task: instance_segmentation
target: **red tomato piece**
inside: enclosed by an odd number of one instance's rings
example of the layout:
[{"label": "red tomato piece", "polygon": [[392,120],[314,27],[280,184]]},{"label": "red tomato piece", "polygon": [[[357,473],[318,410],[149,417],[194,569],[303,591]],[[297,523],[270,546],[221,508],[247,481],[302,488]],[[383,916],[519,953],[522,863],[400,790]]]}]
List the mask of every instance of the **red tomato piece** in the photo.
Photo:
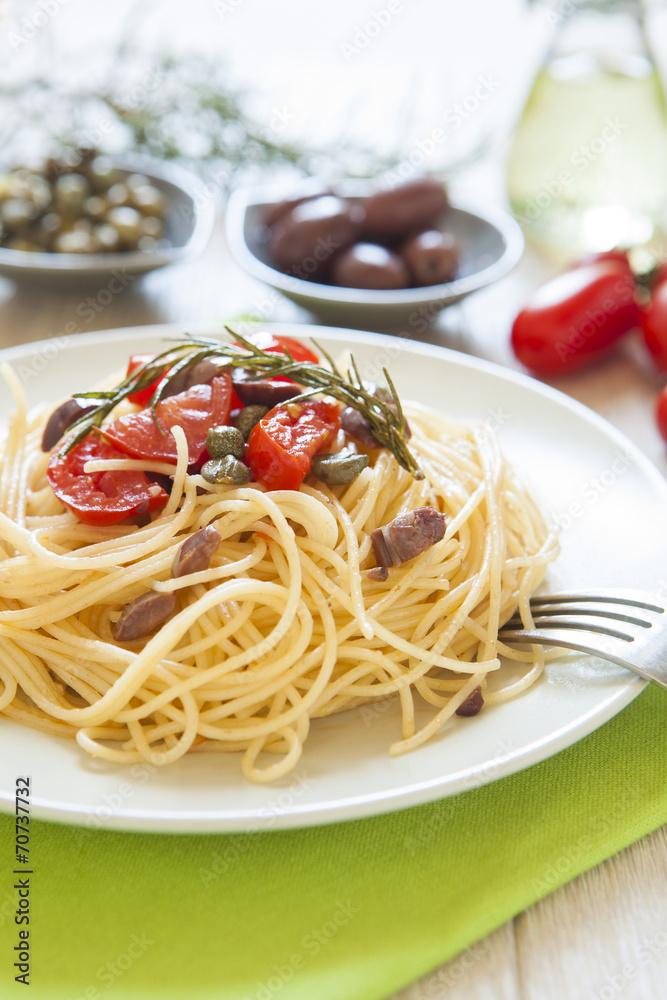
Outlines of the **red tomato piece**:
[{"label": "red tomato piece", "polygon": [[48,462],[47,477],[56,497],[85,523],[93,525],[112,525],[133,516],[154,510],[166,503],[169,495],[158,484],[150,482],[143,472],[115,471],[88,473],[83,472],[85,463],[94,459],[127,459],[126,455],[109,445],[95,433],[91,433],[78,445],[62,457],[56,450]]},{"label": "red tomato piece", "polygon": [[566,374],[590,364],[599,358],[621,337],[640,323],[641,312],[635,298],[635,280],[624,265],[614,260],[601,260],[568,271],[549,282],[534,295],[515,319],[512,329],[512,346],[517,357],[527,368],[538,375],[551,376]]},{"label": "red tomato piece", "polygon": [[[260,331],[250,335],[246,338],[262,350],[268,352],[285,354],[289,351],[295,361],[301,362],[306,361],[319,364],[319,358],[311,349],[296,339],[286,336],[274,334],[268,331]],[[237,346],[242,346],[237,341]]]},{"label": "red tomato piece", "polygon": [[255,426],[249,435],[245,455],[245,462],[250,468],[256,480],[270,490],[298,489],[310,468],[313,455],[332,442],[340,427],[340,405],[324,401],[307,399],[302,402],[297,400],[272,409]]},{"label": "red tomato piece", "polygon": [[655,412],[657,427],[664,441],[667,443],[667,386],[663,386],[657,398]]},{"label": "red tomato piece", "polygon": [[659,371],[667,373],[667,280],[655,287],[648,306],[642,315],[641,324],[644,341]]},{"label": "red tomato piece", "polygon": [[160,401],[156,408],[156,417],[164,433],[157,427],[149,408],[121,417],[109,426],[103,428],[103,434],[119,450],[132,457],[160,461],[175,462],[177,458],[176,442],[168,430],[175,425],[180,425],[184,431],[188,445],[189,465],[196,465],[204,456],[207,432],[210,427],[227,424],[229,417],[232,396],[231,381],[228,375],[222,374],[206,384],[198,384],[183,392]]},{"label": "red tomato piece", "polygon": [[[157,379],[147,387],[135,393],[131,394],[127,397],[129,401],[143,407],[148,405],[158,386],[160,379]],[[146,363],[153,360],[156,355],[150,354],[135,354],[130,356],[126,376],[130,376],[134,371]]]}]

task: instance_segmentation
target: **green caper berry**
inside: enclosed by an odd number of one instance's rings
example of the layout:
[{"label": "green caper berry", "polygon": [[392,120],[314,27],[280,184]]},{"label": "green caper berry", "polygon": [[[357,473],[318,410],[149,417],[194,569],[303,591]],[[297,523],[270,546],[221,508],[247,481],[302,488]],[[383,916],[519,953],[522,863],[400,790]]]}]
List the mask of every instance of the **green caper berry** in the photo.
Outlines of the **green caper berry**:
[{"label": "green caper berry", "polygon": [[242,485],[250,481],[250,470],[245,464],[229,454],[221,458],[212,459],[204,464],[200,473],[206,482],[213,484]]},{"label": "green caper berry", "polygon": [[207,433],[206,447],[211,457],[215,459],[222,458],[227,455],[231,455],[238,459],[243,457],[245,446],[245,441],[242,433],[235,426],[221,425],[209,429]]},{"label": "green caper berry", "polygon": [[240,412],[236,420],[236,427],[241,433],[246,440],[253,428],[265,415],[269,411],[269,407],[258,404],[245,406]]},{"label": "green caper berry", "polygon": [[311,471],[323,482],[331,485],[346,484],[352,482],[361,471],[368,465],[369,459],[367,455],[359,454],[337,454],[324,454],[316,455],[312,461]]}]

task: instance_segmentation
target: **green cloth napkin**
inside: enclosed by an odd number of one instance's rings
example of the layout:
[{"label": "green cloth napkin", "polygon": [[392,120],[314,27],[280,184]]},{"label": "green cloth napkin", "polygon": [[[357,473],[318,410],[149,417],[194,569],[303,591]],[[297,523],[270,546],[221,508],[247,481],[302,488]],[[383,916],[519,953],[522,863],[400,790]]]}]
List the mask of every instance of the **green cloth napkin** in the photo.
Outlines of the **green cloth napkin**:
[{"label": "green cloth napkin", "polygon": [[132,1000],[137,997],[175,1000],[376,1000],[390,995],[461,951],[554,889],[667,821],[667,693],[650,686],[618,716],[583,741],[531,769],[440,802],[371,819],[297,831],[223,835],[166,835],[119,833],[36,822],[31,825],[30,991],[14,981],[19,927],[13,922],[18,890],[13,887],[14,826],[11,817],[1,817],[2,849],[0,997],[30,996],[31,1000]]}]

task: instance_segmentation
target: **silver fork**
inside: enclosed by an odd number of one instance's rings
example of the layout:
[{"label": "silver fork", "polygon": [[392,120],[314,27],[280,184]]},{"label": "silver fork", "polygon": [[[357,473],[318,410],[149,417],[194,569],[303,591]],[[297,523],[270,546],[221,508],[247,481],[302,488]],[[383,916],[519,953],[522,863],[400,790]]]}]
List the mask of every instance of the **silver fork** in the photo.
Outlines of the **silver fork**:
[{"label": "silver fork", "polygon": [[525,629],[517,613],[498,631],[499,638],[506,643],[531,643],[568,648],[598,656],[618,664],[667,690],[667,615],[664,608],[657,604],[653,595],[638,590],[624,591],[601,589],[594,594],[577,592],[531,598],[530,604],[535,625],[534,629]]}]

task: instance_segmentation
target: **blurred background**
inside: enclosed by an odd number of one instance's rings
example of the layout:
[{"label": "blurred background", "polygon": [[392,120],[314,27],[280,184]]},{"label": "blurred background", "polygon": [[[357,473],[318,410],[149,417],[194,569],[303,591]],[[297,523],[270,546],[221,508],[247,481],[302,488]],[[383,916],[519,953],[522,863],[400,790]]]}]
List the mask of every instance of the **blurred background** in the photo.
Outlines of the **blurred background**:
[{"label": "blurred background", "polygon": [[[313,317],[279,295],[271,295],[230,259],[222,222],[229,191],[261,180],[289,184],[309,174],[328,182],[350,175],[377,178],[431,173],[447,182],[451,193],[514,211],[529,245],[518,270],[463,304],[433,315],[423,337],[510,364],[508,329],[522,295],[575,256],[621,244],[649,249],[655,260],[664,257],[663,230],[667,205],[667,124],[661,80],[667,60],[667,15],[660,2],[481,0],[466,5],[450,0],[281,0],[156,0],[0,0],[0,155],[7,164],[29,162],[64,143],[116,151],[133,148],[185,165],[202,179],[219,219],[204,258],[140,278],[102,312],[80,323],[82,329],[161,321],[196,322],[249,313],[264,319],[308,320]],[[27,287],[0,277],[0,343],[57,333],[79,301],[71,290],[36,300]],[[48,308],[50,319],[38,318],[41,306]]]}]

